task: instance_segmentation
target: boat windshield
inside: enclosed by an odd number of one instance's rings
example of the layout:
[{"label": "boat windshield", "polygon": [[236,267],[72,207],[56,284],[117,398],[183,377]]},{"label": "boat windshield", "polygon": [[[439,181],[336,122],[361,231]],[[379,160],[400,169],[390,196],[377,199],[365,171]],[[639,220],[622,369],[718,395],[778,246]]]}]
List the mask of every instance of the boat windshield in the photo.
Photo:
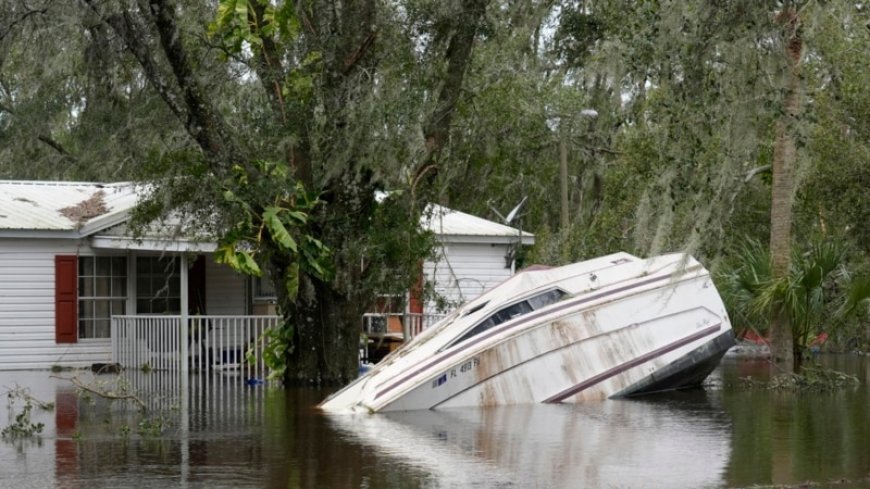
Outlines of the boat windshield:
[{"label": "boat windshield", "polygon": [[470,338],[480,334],[489,329],[497,325],[559,301],[567,294],[562,289],[552,289],[531,297],[525,300],[507,306],[497,311],[466,333],[451,345],[452,346],[463,342]]}]

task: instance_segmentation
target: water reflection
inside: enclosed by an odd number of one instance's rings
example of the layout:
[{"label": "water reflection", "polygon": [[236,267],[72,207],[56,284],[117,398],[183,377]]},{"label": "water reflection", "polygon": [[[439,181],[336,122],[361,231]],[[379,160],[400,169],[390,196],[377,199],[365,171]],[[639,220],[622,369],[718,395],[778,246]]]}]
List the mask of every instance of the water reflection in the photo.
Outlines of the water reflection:
[{"label": "water reflection", "polygon": [[765,378],[770,376],[770,364],[756,360],[727,362],[720,370],[723,376],[722,407],[729,417],[734,420],[733,452],[728,465],[726,479],[731,486],[747,486],[755,484],[795,484],[805,481],[825,482],[845,480],[863,480],[855,487],[866,487],[870,473],[870,392],[867,382],[870,377],[870,358],[851,355],[831,355],[820,358],[825,366],[855,375],[860,382],[860,387],[832,393],[822,392],[793,393],[743,389],[737,386],[739,377],[749,376]]},{"label": "water reflection", "polygon": [[385,457],[420,467],[435,478],[442,487],[640,487],[695,488],[720,486],[730,451],[731,426],[726,416],[714,409],[701,391],[693,395],[654,400],[605,402],[580,405],[528,405],[479,410],[451,410],[435,412],[414,412],[368,416],[334,416],[329,421],[342,433]]},{"label": "water reflection", "polygon": [[[135,408],[77,396],[75,387],[44,372],[0,372],[0,387],[28,386],[35,398],[57,403],[54,411],[33,411],[33,421],[46,423],[42,437],[14,443],[0,442],[0,487],[152,487],[411,488],[494,487],[669,487],[747,487],[759,484],[794,484],[808,480],[821,482],[843,478],[865,482],[870,473],[870,406],[870,357],[826,357],[829,366],[858,375],[863,384],[860,389],[832,394],[789,394],[737,388],[737,377],[770,375],[766,362],[728,361],[713,375],[710,389],[631,401],[611,401],[574,405],[532,405],[480,410],[429,411],[365,416],[324,416],[313,408],[326,393],[314,390],[288,390],[246,386],[230,376],[194,377],[185,380],[159,373],[129,375],[126,380],[141,390],[152,414],[143,418]],[[0,412],[0,428],[14,420]],[[186,398],[176,395],[182,387],[190,393]],[[10,417],[19,412],[20,402],[9,411]]]}]

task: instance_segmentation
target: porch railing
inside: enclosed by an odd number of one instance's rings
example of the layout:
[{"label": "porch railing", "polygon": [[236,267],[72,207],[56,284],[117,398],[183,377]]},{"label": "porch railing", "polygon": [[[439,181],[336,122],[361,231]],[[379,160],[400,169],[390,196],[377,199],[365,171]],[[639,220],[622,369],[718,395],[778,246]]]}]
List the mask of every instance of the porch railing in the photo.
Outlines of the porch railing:
[{"label": "porch railing", "polygon": [[[268,372],[263,361],[264,335],[266,330],[279,324],[280,316],[187,316],[185,325],[183,316],[113,316],[112,321],[112,361],[130,369],[222,371],[234,373],[245,379],[267,379]],[[249,362],[246,357],[250,351],[254,362]]]}]

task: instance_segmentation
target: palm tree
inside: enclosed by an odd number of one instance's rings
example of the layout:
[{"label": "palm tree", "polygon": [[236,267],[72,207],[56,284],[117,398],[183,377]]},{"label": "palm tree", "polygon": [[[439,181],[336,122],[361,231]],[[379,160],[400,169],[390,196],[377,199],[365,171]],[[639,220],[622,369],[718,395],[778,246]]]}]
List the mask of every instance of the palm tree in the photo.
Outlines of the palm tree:
[{"label": "palm tree", "polygon": [[870,277],[851,278],[845,263],[846,253],[843,247],[831,241],[813,244],[807,252],[790,252],[790,269],[784,277],[777,277],[773,271],[773,259],[767,249],[758,241],[748,241],[737,254],[735,265],[717,275],[717,282],[735,326],[774,333],[773,317],[789,317],[791,343],[787,345],[794,362],[791,370],[783,368],[787,372],[799,370],[813,339],[823,332],[834,332],[848,325],[850,316],[870,298]]},{"label": "palm tree", "polygon": [[[801,34],[800,17],[794,7],[787,7],[780,12],[776,19],[783,25],[786,64],[787,68],[784,110],[776,125],[776,137],[772,165],[773,174],[770,235],[771,269],[773,279],[783,279],[789,274],[790,261],[792,210],[795,183],[794,172],[796,154],[794,134],[801,107],[800,80],[800,63],[803,44]],[[788,307],[776,307],[771,318],[771,352],[775,361],[781,364],[786,371],[794,371],[796,367],[791,346],[793,344],[791,320]]]}]

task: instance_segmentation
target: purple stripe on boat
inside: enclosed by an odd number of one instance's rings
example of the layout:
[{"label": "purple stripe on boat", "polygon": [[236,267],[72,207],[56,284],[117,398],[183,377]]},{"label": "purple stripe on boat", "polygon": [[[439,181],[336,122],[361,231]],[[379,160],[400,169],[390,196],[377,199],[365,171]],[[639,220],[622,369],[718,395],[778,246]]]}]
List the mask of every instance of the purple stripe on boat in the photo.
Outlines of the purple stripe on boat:
[{"label": "purple stripe on boat", "polygon": [[722,323],[717,323],[680,340],[655,350],[603,372],[588,379],[543,401],[546,403],[557,403],[590,387],[604,381],[629,369],[670,352],[694,341],[719,331]]}]

